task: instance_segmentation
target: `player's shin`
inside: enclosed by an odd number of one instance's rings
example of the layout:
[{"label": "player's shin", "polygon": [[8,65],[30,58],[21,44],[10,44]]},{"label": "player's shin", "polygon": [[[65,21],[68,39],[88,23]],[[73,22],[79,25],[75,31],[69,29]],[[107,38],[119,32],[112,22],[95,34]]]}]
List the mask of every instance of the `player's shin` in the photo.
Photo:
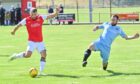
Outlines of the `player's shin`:
[{"label": "player's shin", "polygon": [[83,62],[86,61],[87,61],[87,60],[91,54],[91,50],[89,49],[87,49],[84,54]]},{"label": "player's shin", "polygon": [[41,57],[40,64],[40,73],[43,72],[44,69],[46,64],[46,58],[45,57]]},{"label": "player's shin", "polygon": [[22,53],[16,54],[16,58],[24,58],[25,56],[25,52],[20,52]]},{"label": "player's shin", "polygon": [[88,48],[85,52],[82,65],[84,67],[86,67],[87,63],[87,60],[91,54],[91,50],[89,49]]}]

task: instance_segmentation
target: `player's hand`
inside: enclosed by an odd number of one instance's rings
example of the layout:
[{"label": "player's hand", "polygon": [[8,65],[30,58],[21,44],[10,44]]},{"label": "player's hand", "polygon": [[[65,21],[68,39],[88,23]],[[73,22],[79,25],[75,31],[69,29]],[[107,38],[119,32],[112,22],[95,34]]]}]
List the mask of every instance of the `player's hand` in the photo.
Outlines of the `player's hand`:
[{"label": "player's hand", "polygon": [[15,32],[13,31],[12,30],[11,35],[15,35]]},{"label": "player's hand", "polygon": [[95,28],[93,29],[94,33],[97,29]]},{"label": "player's hand", "polygon": [[136,38],[139,38],[139,33],[137,33],[133,36]]},{"label": "player's hand", "polygon": [[93,28],[94,33],[97,29],[98,31],[98,26],[94,27],[96,28]]},{"label": "player's hand", "polygon": [[61,8],[59,7],[56,8],[56,13],[58,14],[60,12]]}]

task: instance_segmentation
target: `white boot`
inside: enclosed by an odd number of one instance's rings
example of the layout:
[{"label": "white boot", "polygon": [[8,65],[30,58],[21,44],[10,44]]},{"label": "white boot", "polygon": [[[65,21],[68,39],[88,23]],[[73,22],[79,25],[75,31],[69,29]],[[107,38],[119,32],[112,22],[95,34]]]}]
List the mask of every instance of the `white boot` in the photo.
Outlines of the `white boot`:
[{"label": "white boot", "polygon": [[16,54],[16,53],[11,56],[9,60],[10,61],[12,61],[18,58],[23,58],[25,53],[24,52],[20,52],[22,53]]}]

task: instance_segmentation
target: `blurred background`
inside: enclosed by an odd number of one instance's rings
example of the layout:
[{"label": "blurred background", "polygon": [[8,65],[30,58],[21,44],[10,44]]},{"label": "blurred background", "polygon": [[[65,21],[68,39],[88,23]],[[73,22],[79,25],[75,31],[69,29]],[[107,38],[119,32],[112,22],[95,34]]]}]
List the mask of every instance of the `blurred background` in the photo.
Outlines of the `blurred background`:
[{"label": "blurred background", "polygon": [[[140,5],[140,0],[0,0],[0,5],[2,5],[6,12],[7,11],[11,11],[9,10],[13,7],[14,8],[21,7],[21,15],[19,13],[20,17],[22,15],[23,16],[25,17],[22,11],[22,3],[24,3],[26,1],[34,1],[35,5],[39,10],[39,14],[49,14],[54,12],[56,6],[61,6],[63,10],[61,13],[66,14],[73,14],[75,15],[71,15],[74,20],[73,21],[72,23],[83,23],[81,24],[88,23],[102,23],[102,22],[110,20],[110,16],[113,14],[117,14],[120,18],[120,23],[139,23]],[[58,22],[54,19],[49,22],[56,24]],[[28,12],[29,10],[23,7],[24,11]],[[65,18],[70,16],[70,15],[66,15],[65,14]],[[62,15],[60,16],[62,20],[62,18],[64,15],[62,17]],[[17,20],[16,24],[18,22]],[[23,18],[22,16],[21,18]],[[63,21],[62,22],[63,24]],[[67,24],[67,21],[66,22]],[[59,23],[60,25],[60,22]]]}]

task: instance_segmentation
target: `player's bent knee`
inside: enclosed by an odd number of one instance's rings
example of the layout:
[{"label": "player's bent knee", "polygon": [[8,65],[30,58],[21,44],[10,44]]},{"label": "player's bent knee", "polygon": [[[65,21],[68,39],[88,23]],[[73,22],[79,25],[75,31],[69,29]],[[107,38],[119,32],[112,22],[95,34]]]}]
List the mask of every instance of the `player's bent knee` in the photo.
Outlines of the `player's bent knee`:
[{"label": "player's bent knee", "polygon": [[26,54],[25,52],[25,58],[30,58],[32,54],[31,50],[30,52],[29,50]]},{"label": "player's bent knee", "polygon": [[31,56],[32,55],[29,54],[25,55],[25,58],[30,58]]},{"label": "player's bent knee", "polygon": [[47,54],[46,55],[46,50],[43,50],[40,54],[42,55],[40,56],[46,58]]},{"label": "player's bent knee", "polygon": [[94,50],[93,46],[94,47],[93,43],[92,45],[91,43],[88,48],[89,49],[92,51]]}]

